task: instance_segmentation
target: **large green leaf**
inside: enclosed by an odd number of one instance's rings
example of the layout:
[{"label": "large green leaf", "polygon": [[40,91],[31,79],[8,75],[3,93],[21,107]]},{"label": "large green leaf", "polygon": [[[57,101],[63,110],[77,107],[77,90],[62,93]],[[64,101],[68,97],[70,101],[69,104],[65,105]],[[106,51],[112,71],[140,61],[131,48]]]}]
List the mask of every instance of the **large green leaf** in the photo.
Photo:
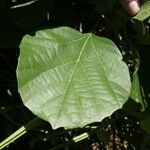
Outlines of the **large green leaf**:
[{"label": "large green leaf", "polygon": [[59,27],[61,28],[43,30],[36,32],[35,36],[26,35],[23,39],[20,46],[21,50],[18,65],[17,72],[19,91],[25,105],[36,115],[45,120],[49,121],[54,129],[60,127],[72,128],[81,127],[93,122],[98,122],[110,115],[116,110],[120,108],[125,103],[129,96],[131,86],[128,68],[122,60],[121,54],[113,42],[107,39],[96,36],[90,33],[86,34],[82,34],[77,31],[67,27]]}]

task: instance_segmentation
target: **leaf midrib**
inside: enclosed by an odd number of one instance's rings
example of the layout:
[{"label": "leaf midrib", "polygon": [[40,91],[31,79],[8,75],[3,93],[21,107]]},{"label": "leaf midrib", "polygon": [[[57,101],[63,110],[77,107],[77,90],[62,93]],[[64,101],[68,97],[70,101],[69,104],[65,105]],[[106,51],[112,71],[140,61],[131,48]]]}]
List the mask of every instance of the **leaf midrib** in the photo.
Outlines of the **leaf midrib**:
[{"label": "leaf midrib", "polygon": [[[63,97],[61,106],[63,106],[65,102],[65,99],[67,95],[68,90],[73,78],[75,71],[77,66],[80,61],[80,59],[84,50],[86,45],[88,41],[92,35],[92,33],[91,33],[89,34],[88,34],[87,38],[81,49],[81,53],[80,51],[79,55],[78,59],[77,59],[73,70],[68,83],[66,88],[64,92],[64,97]],[[55,125],[57,124],[58,119],[60,115],[63,110],[62,108],[64,107],[62,107],[59,111],[57,117]],[[65,113],[66,115],[66,110]],[[68,117],[67,119],[69,119]],[[71,122],[71,119],[70,120]]]}]

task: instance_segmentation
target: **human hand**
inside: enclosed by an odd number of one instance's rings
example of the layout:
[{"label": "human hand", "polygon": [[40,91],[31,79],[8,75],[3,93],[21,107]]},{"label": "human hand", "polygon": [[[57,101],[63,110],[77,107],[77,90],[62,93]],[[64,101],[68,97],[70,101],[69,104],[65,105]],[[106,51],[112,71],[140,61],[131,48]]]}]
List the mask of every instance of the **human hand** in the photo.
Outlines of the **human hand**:
[{"label": "human hand", "polygon": [[120,1],[123,6],[127,11],[130,15],[134,16],[135,15],[139,12],[140,8],[140,3],[139,5],[140,1],[141,0],[120,0]]}]

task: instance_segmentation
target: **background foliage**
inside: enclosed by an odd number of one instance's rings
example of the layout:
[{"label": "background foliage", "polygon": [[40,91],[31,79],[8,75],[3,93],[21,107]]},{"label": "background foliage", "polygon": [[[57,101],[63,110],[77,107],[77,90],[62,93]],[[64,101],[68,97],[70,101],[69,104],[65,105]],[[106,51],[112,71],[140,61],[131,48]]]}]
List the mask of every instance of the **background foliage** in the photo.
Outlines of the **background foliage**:
[{"label": "background foliage", "polygon": [[[32,0],[34,1],[24,0],[21,1],[17,0],[1,0],[0,3],[0,118],[1,122],[0,127],[0,140],[2,141],[23,125],[32,120],[35,116],[23,105],[17,89],[16,69],[18,61],[18,57],[20,52],[19,46],[23,36],[27,33],[41,29],[58,27],[63,26],[69,26],[84,33],[91,32],[99,36],[102,36],[111,39],[117,46],[122,54],[124,60],[127,64],[130,71],[130,76],[132,80],[132,89],[131,96],[128,101],[124,104],[123,108],[116,111],[109,117],[105,118],[101,123],[94,123],[84,128],[79,129],[65,130],[62,128],[55,130],[52,129],[50,124],[44,121],[40,120],[38,124],[29,131],[23,136],[13,143],[9,145],[6,149],[15,150],[22,148],[27,149],[72,149],[103,149],[131,149],[143,150],[150,149],[150,144],[149,127],[150,121],[149,117],[150,91],[150,74],[149,65],[150,61],[149,57],[150,49],[150,37],[149,8],[150,4],[148,0],[143,2],[142,9],[140,13],[133,18],[126,14],[117,0],[101,0],[65,0],[61,1],[57,0]],[[72,139],[85,132],[89,133],[90,137],[78,142]]]}]

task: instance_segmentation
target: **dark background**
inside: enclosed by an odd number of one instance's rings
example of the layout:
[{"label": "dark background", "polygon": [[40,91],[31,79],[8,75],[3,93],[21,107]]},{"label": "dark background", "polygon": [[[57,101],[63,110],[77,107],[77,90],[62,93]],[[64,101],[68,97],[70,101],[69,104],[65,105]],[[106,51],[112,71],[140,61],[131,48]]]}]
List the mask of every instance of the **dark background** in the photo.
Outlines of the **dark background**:
[{"label": "dark background", "polygon": [[[143,94],[143,99],[146,99],[147,103],[149,104],[150,92],[150,71],[149,67],[150,63],[150,42],[145,43],[138,40],[141,36],[135,28],[133,28],[131,21],[131,17],[126,14],[117,0],[112,0],[108,1],[102,0],[101,1],[95,0],[36,0],[32,2],[28,0],[15,1],[11,0],[0,0],[0,141],[2,141],[19,128],[24,125],[35,117],[23,104],[21,99],[17,91],[17,87],[16,70],[19,53],[19,45],[23,36],[27,33],[33,30],[37,30],[41,28],[52,28],[62,26],[69,26],[78,30],[82,28],[83,32],[92,32],[100,36],[107,37],[114,41],[119,48],[121,52],[125,52],[124,60],[129,66],[131,77],[135,67],[135,58],[131,53],[133,49],[139,53],[141,62],[139,69],[140,84],[144,91]],[[110,150],[114,149],[145,150],[150,150],[150,142],[149,134],[142,130],[139,123],[142,118],[136,117],[130,112],[126,111],[126,109],[133,109],[134,113],[143,114],[140,111],[140,105],[129,99],[127,103],[125,104],[124,109],[116,111],[112,116],[105,119],[100,123],[94,123],[89,130],[85,129],[76,129],[68,131],[61,128],[53,131],[50,124],[41,120],[40,124],[35,127],[22,137],[7,147],[6,150],[18,150],[22,149],[31,150],[47,150],[56,146],[56,149],[75,150],[79,149],[84,150],[105,150],[107,146]],[[91,137],[78,143],[67,143],[74,137],[86,131],[93,133]],[[143,23],[146,26],[148,34],[150,32],[148,20]],[[118,34],[122,34],[123,40],[118,39]],[[146,111],[149,114],[149,105]],[[96,126],[96,129],[92,129],[92,126]],[[126,142],[128,146],[126,147]]]}]

